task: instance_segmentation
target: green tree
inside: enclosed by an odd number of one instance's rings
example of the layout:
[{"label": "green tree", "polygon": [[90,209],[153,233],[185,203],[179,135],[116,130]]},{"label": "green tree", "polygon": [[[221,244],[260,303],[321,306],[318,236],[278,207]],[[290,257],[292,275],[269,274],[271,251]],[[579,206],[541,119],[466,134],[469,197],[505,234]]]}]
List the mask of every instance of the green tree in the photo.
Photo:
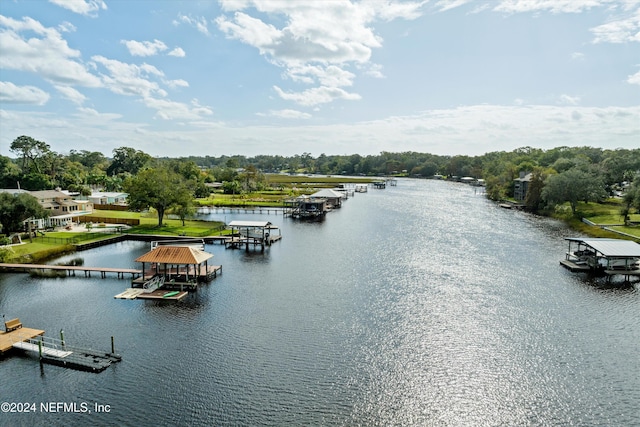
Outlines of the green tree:
[{"label": "green tree", "polygon": [[181,193],[178,198],[175,202],[171,209],[171,212],[179,217],[181,221],[184,227],[186,218],[194,214],[196,210],[193,204],[193,199],[190,194],[186,193]]},{"label": "green tree", "polygon": [[640,175],[637,175],[632,183],[629,187],[625,192],[623,196],[623,202],[624,204],[620,214],[624,217],[625,223],[628,219],[628,215],[631,213],[631,209],[634,208],[636,212],[640,212]]},{"label": "green tree", "polygon": [[191,191],[188,187],[185,179],[178,174],[165,168],[152,168],[141,171],[137,176],[126,179],[123,185],[124,191],[128,193],[128,201],[130,209],[137,210],[147,209],[150,207],[156,209],[158,216],[158,227],[162,226],[164,216],[168,209],[181,205],[185,199],[185,195],[192,197]]},{"label": "green tree", "polygon": [[0,222],[3,232],[7,237],[12,232],[22,231],[24,227],[23,222],[32,217],[37,219],[46,218],[50,215],[50,212],[41,207],[36,198],[27,193],[21,193],[14,195],[7,192],[0,193]]},{"label": "green tree", "polygon": [[151,160],[151,156],[141,151],[128,147],[121,147],[113,150],[114,157],[112,162],[107,169],[107,175],[112,176],[123,173],[127,173],[134,175],[146,165],[149,160]]},{"label": "green tree", "polygon": [[0,188],[16,188],[20,179],[20,170],[18,166],[8,157],[0,155]]},{"label": "green tree", "polygon": [[587,202],[594,201],[598,201],[606,196],[603,183],[600,177],[584,171],[577,167],[573,167],[565,172],[550,176],[546,179],[544,188],[541,194],[543,200],[550,205],[555,205],[567,202],[570,204],[573,214],[577,212],[577,201],[583,201]]},{"label": "green tree", "polygon": [[534,167],[532,173],[531,179],[530,179],[524,203],[527,210],[532,212],[536,212],[542,208],[543,206],[542,192],[544,188],[544,182],[548,174],[541,167]]},{"label": "green tree", "polygon": [[24,174],[32,171],[38,173],[42,173],[41,159],[50,153],[50,146],[44,142],[36,140],[31,137],[22,135],[15,139],[9,149],[21,158],[21,168]]}]

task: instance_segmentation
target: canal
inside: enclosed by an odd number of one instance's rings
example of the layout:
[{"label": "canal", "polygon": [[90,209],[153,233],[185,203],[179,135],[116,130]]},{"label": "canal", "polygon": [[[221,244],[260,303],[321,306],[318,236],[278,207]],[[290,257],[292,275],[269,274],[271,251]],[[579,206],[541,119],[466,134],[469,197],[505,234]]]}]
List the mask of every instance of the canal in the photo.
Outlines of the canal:
[{"label": "canal", "polygon": [[[399,425],[478,426],[639,425],[640,377],[640,285],[608,287],[600,280],[568,272],[558,264],[566,249],[564,238],[575,234],[556,221],[500,208],[468,186],[437,181],[399,180],[398,186],[355,195],[320,222],[302,222],[278,215],[210,214],[209,218],[229,222],[235,219],[268,220],[281,227],[283,239],[261,253],[207,245],[214,264],[223,266],[222,275],[179,303],[113,299],[129,285],[129,279],[70,277],[59,279],[32,278],[25,274],[0,274],[0,313],[56,337],[62,328],[68,344],[109,350],[111,335],[123,360],[98,375],[40,364],[32,357],[14,356],[0,361],[0,402],[35,403],[35,413],[0,413],[0,426],[161,425],[341,425],[386,426]],[[63,257],[59,260],[82,257],[86,266],[140,268],[133,260],[150,249],[145,242],[124,242]]]}]

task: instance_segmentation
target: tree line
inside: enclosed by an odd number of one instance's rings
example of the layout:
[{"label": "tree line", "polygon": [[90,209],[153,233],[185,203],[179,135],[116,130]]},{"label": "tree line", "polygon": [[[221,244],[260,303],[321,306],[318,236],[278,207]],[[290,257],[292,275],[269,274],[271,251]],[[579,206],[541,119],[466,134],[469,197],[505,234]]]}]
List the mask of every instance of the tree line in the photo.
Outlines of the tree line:
[{"label": "tree line", "polygon": [[611,150],[592,147],[559,147],[547,150],[525,146],[509,152],[496,151],[477,156],[447,156],[416,152],[382,152],[378,155],[320,155],[316,157],[307,152],[290,156],[260,155],[252,157],[240,156],[196,156],[173,158],[155,158],[148,154],[130,147],[115,148],[110,158],[99,152],[84,150],[71,150],[68,154],[55,153],[47,143],[25,135],[15,138],[10,147],[13,158],[0,155],[0,188],[20,188],[32,191],[59,188],[89,195],[92,189],[128,192],[130,196],[131,207],[141,209],[152,206],[160,213],[172,208],[183,217],[189,213],[188,199],[209,196],[210,188],[206,183],[221,182],[225,192],[234,194],[264,190],[269,186],[263,174],[284,172],[314,174],[381,176],[392,175],[428,178],[438,175],[449,177],[471,177],[485,180],[487,196],[495,201],[514,198],[514,181],[522,172],[531,174],[525,205],[530,211],[543,211],[566,201],[575,212],[578,201],[600,201],[626,188],[625,205],[629,213],[634,209],[640,211],[640,149],[619,149]]}]

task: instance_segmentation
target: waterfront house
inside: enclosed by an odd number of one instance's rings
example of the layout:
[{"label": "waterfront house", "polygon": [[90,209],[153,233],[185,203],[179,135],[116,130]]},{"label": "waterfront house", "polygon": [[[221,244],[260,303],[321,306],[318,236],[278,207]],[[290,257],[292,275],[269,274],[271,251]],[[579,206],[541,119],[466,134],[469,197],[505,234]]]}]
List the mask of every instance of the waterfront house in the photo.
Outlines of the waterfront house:
[{"label": "waterfront house", "polygon": [[41,206],[45,209],[51,212],[50,217],[46,219],[35,219],[31,222],[38,228],[47,228],[52,227],[65,226],[74,221],[78,217],[93,213],[93,203],[87,200],[74,200],[73,197],[58,190],[45,190],[43,191],[30,191],[29,194],[36,198]]},{"label": "waterfront house", "polygon": [[514,199],[521,202],[525,201],[528,188],[530,182],[532,177],[531,173],[520,172],[519,177],[514,180]]},{"label": "waterfront house", "polygon": [[127,193],[115,192],[98,192],[94,191],[87,199],[95,205],[126,205],[127,201],[128,195]]}]

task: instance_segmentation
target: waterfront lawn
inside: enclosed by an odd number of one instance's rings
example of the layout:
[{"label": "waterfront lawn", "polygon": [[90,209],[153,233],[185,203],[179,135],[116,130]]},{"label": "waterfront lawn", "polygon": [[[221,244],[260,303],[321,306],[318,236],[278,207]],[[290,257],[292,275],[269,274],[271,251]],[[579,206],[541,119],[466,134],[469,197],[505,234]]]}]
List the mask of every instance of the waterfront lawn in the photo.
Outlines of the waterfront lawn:
[{"label": "waterfront lawn", "polygon": [[213,194],[207,198],[196,199],[196,204],[200,206],[233,207],[282,207],[284,200],[296,196],[290,191],[273,190],[275,191],[266,191],[247,194],[237,195],[217,193]]},{"label": "waterfront lawn", "polygon": [[108,218],[140,219],[140,224],[124,231],[129,234],[153,234],[182,236],[203,237],[211,235],[215,235],[224,234],[224,223],[216,221],[185,220],[184,227],[181,220],[165,217],[162,226],[158,227],[158,221],[156,212],[147,212],[143,213],[126,211],[110,211],[96,210],[93,214],[93,216]]},{"label": "waterfront lawn", "polygon": [[[73,244],[90,242],[104,239],[116,235],[116,233],[100,232],[84,230],[76,232],[48,232],[44,235],[33,238],[31,243],[27,238],[24,244],[9,247],[0,254],[0,259],[4,258],[4,262],[33,262],[46,259],[56,255],[74,250]],[[140,224],[123,231],[129,234],[145,234],[178,236],[201,237],[231,233],[227,230],[222,222],[210,221],[186,220],[184,227],[180,219],[164,218],[162,227],[157,226],[157,216],[152,213],[142,213],[123,211],[105,211],[95,210],[93,216],[106,218],[134,218],[140,220]],[[100,230],[95,225],[92,230]]]},{"label": "waterfront lawn", "polygon": [[[589,203],[579,202],[577,209],[578,213],[583,217],[594,223],[601,225],[616,224],[624,224],[624,219],[621,213],[623,206],[622,201],[618,199],[610,199],[602,203]],[[631,222],[640,222],[640,213],[633,213],[629,215]]]},{"label": "waterfront lawn", "polygon": [[[603,203],[590,203],[580,202],[578,203],[576,215],[571,215],[571,209],[567,203],[557,206],[553,216],[566,222],[573,229],[584,234],[592,237],[611,238],[628,238],[614,232],[603,229],[599,226],[607,226],[613,230],[631,235],[640,237],[640,227],[636,226],[623,226],[624,221],[620,213],[622,206],[622,202],[617,199],[610,199]],[[633,213],[629,215],[632,222],[640,222],[640,213]],[[583,222],[581,218],[585,218],[598,226],[591,226]],[[621,224],[614,226],[610,225]]]}]

